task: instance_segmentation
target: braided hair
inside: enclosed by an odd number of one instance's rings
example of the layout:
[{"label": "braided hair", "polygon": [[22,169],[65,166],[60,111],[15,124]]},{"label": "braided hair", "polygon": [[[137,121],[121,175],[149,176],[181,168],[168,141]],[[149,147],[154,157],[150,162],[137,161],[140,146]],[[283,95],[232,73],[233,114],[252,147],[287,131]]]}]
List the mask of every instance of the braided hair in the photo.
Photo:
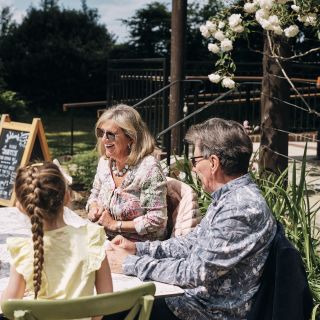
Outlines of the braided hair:
[{"label": "braided hair", "polygon": [[43,227],[43,220],[50,221],[54,221],[63,209],[65,193],[66,193],[66,182],[61,172],[57,166],[49,161],[44,163],[37,163],[18,169],[15,184],[15,192],[18,200],[31,221],[31,225],[34,255],[34,260],[33,265],[34,269],[33,276],[33,282],[35,297],[36,300],[41,287],[44,256]]}]

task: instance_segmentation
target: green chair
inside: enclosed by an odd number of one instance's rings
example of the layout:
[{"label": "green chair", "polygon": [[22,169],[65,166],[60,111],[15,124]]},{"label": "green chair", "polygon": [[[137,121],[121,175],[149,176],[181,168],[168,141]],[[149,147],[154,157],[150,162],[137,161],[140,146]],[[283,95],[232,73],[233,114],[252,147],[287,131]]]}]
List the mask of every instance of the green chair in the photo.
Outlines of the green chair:
[{"label": "green chair", "polygon": [[3,314],[9,319],[20,320],[59,320],[89,318],[95,316],[108,315],[125,311],[129,311],[124,320],[132,320],[139,314],[138,320],[149,320],[154,299],[155,289],[154,283],[147,283],[140,286],[122,291],[111,293],[89,296],[66,300],[24,300],[20,299],[10,300],[2,302],[1,306]]}]

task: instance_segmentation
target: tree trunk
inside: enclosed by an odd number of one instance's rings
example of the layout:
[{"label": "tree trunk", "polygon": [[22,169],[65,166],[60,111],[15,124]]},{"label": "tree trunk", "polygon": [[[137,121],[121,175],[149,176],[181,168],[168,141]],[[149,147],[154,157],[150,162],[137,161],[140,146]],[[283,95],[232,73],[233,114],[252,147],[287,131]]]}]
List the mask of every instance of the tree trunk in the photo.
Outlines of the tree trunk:
[{"label": "tree trunk", "polygon": [[[289,101],[290,93],[290,87],[281,70],[275,59],[269,57],[271,54],[266,35],[264,41],[263,76],[261,95],[261,142],[259,162],[260,171],[270,171],[274,173],[279,174],[287,168],[288,164],[288,134],[274,129],[278,129],[288,131],[289,110],[287,105],[282,101]],[[276,37],[272,39],[278,48],[278,55],[285,56],[288,51],[288,45],[282,37]],[[282,61],[282,67],[286,67]]]}]

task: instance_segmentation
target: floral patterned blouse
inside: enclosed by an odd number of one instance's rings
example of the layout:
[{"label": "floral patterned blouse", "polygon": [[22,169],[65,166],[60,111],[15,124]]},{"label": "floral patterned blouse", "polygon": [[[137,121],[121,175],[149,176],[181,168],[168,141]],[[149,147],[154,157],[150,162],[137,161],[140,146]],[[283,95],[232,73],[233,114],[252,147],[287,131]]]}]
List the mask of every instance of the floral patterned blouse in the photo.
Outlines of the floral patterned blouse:
[{"label": "floral patterned blouse", "polygon": [[[100,158],[97,169],[90,196],[87,203],[87,207],[94,202],[103,207],[109,210],[114,220],[133,221],[137,233],[130,233],[122,232],[122,235],[131,240],[136,241],[140,241],[160,239],[166,238],[167,211],[166,196],[167,192],[166,179],[164,175],[159,162],[152,156],[150,155],[145,157],[135,166],[129,171],[119,187],[115,186],[110,167],[110,160],[103,157]],[[119,233],[107,231],[107,234],[112,237]]]}]

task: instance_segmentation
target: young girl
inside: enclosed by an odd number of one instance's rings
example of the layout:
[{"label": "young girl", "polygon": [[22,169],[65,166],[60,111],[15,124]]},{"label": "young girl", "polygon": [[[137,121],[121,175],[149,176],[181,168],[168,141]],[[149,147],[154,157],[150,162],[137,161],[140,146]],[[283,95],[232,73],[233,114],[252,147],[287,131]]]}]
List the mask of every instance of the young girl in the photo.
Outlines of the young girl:
[{"label": "young girl", "polygon": [[77,228],[65,224],[63,217],[63,211],[64,205],[69,199],[66,182],[60,170],[55,164],[49,162],[41,164],[35,164],[19,169],[16,176],[15,189],[17,200],[17,207],[30,218],[32,227],[32,238],[10,238],[6,241],[12,258],[9,283],[2,296],[2,300],[13,298],[22,298],[27,290],[36,299],[67,299],[94,294],[94,286],[97,293],[112,292],[112,282],[110,270],[104,248],[105,235],[104,228],[91,223]]}]

